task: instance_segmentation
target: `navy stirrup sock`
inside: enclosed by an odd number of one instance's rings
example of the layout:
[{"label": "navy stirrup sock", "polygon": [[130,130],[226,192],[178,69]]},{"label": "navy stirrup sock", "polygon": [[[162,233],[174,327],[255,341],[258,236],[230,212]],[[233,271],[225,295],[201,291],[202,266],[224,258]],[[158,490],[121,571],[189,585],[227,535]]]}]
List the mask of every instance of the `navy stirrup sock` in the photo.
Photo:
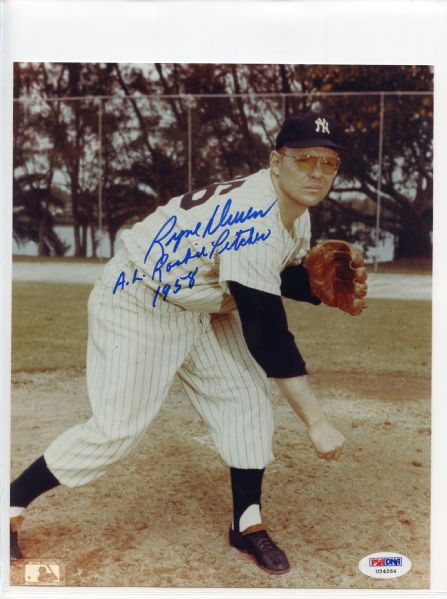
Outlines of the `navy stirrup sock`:
[{"label": "navy stirrup sock", "polygon": [[45,492],[59,485],[60,483],[48,468],[43,455],[32,464],[16,479],[11,483],[10,490],[10,505],[13,507],[21,507],[26,508],[32,501]]},{"label": "navy stirrup sock", "polygon": [[261,508],[261,490],[263,474],[265,469],[240,469],[231,467],[230,469],[233,498],[233,523],[235,532],[239,532],[239,526],[240,518],[248,507],[254,504],[259,506],[259,511]]}]

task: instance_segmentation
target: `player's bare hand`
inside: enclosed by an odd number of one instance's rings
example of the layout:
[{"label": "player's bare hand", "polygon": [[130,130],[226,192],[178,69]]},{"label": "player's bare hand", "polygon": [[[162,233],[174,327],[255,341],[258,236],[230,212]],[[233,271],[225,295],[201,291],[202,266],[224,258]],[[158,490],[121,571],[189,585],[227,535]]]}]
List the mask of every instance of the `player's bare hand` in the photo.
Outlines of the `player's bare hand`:
[{"label": "player's bare hand", "polygon": [[325,417],[316,423],[308,426],[307,430],[308,434],[318,456],[323,459],[330,460],[334,460],[340,457],[345,443],[345,436],[337,430]]}]

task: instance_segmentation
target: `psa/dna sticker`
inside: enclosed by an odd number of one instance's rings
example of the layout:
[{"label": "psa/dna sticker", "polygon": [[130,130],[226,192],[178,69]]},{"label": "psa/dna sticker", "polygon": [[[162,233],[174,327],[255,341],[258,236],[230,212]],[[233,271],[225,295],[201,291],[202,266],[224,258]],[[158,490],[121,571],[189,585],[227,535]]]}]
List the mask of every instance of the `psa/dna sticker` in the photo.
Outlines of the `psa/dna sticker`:
[{"label": "psa/dna sticker", "polygon": [[401,554],[384,551],[368,555],[360,560],[359,565],[359,570],[364,574],[372,578],[385,579],[396,578],[408,573],[411,568],[411,560]]}]

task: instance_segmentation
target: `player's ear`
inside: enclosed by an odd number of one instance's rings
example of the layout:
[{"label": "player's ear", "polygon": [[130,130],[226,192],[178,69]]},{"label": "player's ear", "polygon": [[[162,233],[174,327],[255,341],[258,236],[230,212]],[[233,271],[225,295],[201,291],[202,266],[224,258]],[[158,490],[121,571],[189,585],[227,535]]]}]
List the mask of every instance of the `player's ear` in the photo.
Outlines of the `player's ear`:
[{"label": "player's ear", "polygon": [[271,170],[274,174],[278,176],[279,174],[279,170],[280,154],[275,150],[273,150],[270,155],[270,166]]}]

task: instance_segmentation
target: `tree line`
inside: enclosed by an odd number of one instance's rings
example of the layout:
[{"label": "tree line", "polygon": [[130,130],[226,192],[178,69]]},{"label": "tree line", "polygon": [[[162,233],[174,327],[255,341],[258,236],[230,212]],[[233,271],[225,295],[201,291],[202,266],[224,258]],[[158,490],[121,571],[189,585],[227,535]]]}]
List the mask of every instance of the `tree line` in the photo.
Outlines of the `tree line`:
[{"label": "tree line", "polygon": [[95,256],[99,218],[97,197],[102,196],[102,228],[107,231],[113,253],[117,234],[121,227],[141,219],[170,198],[216,181],[246,175],[266,166],[278,130],[284,117],[306,110],[325,110],[341,120],[354,150],[344,161],[335,187],[328,199],[313,210],[313,233],[316,238],[333,236],[360,241],[367,247],[373,243],[379,170],[380,97],[370,92],[422,92],[418,95],[385,95],[381,173],[381,229],[396,236],[396,257],[427,257],[431,255],[433,173],[432,168],[433,98],[429,92],[433,89],[433,70],[426,66],[256,65],[224,64],[15,63],[14,74],[14,129],[13,232],[17,242],[32,240],[38,244],[39,255],[62,255],[69,249],[56,233],[55,226],[64,217],[74,226],[74,255],[86,257],[89,236]]}]

